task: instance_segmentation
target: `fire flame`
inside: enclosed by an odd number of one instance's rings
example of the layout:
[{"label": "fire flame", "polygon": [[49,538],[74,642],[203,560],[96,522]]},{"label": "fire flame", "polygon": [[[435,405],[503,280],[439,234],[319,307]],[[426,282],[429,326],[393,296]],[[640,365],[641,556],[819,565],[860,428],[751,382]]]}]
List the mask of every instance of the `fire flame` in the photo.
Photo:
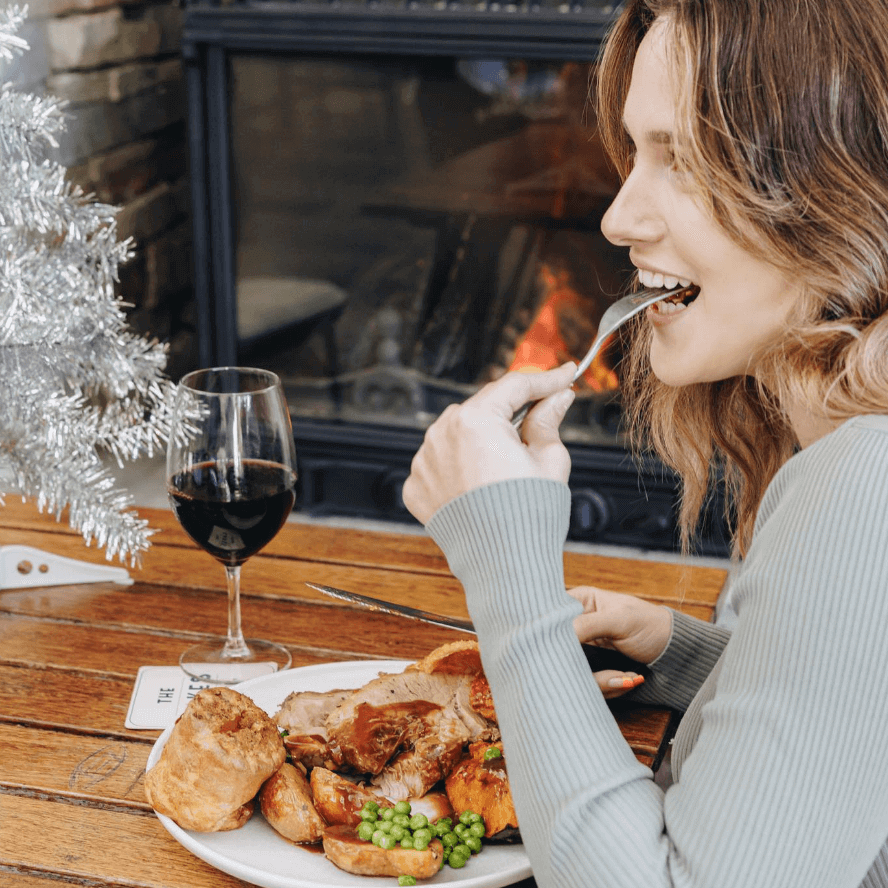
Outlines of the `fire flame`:
[{"label": "fire flame", "polygon": [[[555,270],[544,264],[539,272],[545,295],[541,308],[519,342],[509,370],[546,370],[575,358],[570,354],[559,330],[559,317],[567,308],[577,314],[584,300],[571,284],[571,274],[564,270]],[[602,359],[604,348],[594,359],[577,384],[596,392],[612,391],[619,388],[618,376]]]}]

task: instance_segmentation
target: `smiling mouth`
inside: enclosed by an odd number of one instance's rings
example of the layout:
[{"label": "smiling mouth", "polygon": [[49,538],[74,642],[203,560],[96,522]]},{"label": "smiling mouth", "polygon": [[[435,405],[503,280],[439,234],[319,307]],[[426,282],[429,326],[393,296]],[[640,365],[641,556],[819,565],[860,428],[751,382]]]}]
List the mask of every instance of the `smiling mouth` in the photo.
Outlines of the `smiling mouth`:
[{"label": "smiling mouth", "polygon": [[[669,296],[651,306],[651,310],[664,314],[677,312],[686,308],[696,299],[700,292],[700,287],[694,284],[690,280],[671,275],[638,268],[638,282],[647,289],[654,291],[661,288],[665,292],[669,292]],[[678,291],[674,290],[677,287],[682,287]]]},{"label": "smiling mouth", "polygon": [[[669,296],[651,306],[650,310],[663,314],[670,314],[682,311],[692,304],[700,292],[700,286],[691,284],[679,290],[671,292]],[[666,293],[668,288],[663,288]]]}]

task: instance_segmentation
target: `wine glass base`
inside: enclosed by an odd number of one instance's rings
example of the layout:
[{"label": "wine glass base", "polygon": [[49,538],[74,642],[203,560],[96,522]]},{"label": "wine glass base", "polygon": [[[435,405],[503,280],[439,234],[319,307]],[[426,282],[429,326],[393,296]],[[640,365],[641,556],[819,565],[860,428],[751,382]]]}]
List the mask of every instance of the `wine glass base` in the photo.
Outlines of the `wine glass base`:
[{"label": "wine glass base", "polygon": [[291,663],[291,657],[286,648],[271,642],[255,639],[246,639],[248,650],[244,655],[233,656],[225,650],[225,643],[223,638],[200,643],[189,648],[183,652],[179,659],[180,666],[189,677],[197,681],[223,685],[233,685],[248,679],[288,668]]}]

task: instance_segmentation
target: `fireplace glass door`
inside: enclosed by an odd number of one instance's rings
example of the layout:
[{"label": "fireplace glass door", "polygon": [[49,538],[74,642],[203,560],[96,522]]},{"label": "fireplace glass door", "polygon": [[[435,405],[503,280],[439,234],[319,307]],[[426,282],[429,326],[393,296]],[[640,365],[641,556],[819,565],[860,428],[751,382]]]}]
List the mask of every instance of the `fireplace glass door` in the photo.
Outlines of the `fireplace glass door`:
[{"label": "fireplace glass door", "polygon": [[[229,93],[238,361],[274,369],[283,378],[294,416],[424,429],[447,404],[464,399],[484,383],[513,368],[551,367],[586,354],[604,308],[625,292],[629,274],[625,252],[611,247],[600,233],[600,217],[618,188],[589,118],[590,63],[558,60],[457,58],[445,56],[238,53],[231,56]],[[619,435],[617,353],[611,347],[586,372],[564,430],[569,440],[614,444]]]}]

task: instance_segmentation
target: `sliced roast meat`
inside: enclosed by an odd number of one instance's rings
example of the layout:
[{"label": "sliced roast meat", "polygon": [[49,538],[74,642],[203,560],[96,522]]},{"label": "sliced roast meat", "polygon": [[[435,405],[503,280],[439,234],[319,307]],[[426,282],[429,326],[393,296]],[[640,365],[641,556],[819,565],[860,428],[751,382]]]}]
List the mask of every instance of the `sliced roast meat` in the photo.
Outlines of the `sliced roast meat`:
[{"label": "sliced roast meat", "polygon": [[324,692],[303,691],[290,693],[283,701],[274,717],[274,721],[279,727],[301,733],[319,733],[323,732],[327,716],[337,706],[354,693],[352,689],[337,689]]},{"label": "sliced roast meat", "polygon": [[398,674],[383,676],[370,682],[343,701],[328,716],[326,722],[327,735],[340,751],[344,760],[358,771],[375,775],[380,773],[392,756],[404,745],[416,741],[423,732],[422,720],[449,705],[460,687],[470,683],[471,677],[437,674],[431,675],[418,672],[406,672]]},{"label": "sliced roast meat", "polygon": [[329,742],[325,725],[326,718],[333,709],[355,692],[350,689],[338,689],[325,692],[294,692],[286,697],[274,717],[276,724],[287,732],[284,743],[292,760],[303,764],[308,769],[316,767],[335,768],[342,764],[342,760],[337,748]]},{"label": "sliced roast meat", "polygon": [[446,777],[462,756],[464,748],[470,737],[469,731],[450,704],[447,708],[431,712],[421,720],[423,728],[410,748],[401,753],[371,780],[382,794],[395,801],[422,797],[436,784]]}]

